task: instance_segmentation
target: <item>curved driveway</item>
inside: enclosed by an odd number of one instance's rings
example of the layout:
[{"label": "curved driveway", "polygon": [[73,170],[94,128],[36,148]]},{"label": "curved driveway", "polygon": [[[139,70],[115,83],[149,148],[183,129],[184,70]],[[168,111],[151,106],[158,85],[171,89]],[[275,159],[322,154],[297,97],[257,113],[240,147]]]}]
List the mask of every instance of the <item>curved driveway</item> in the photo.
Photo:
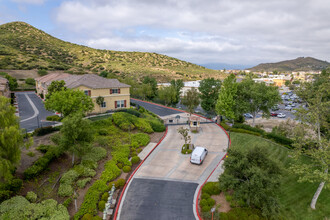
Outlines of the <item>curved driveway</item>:
[{"label": "curved driveway", "polygon": [[[119,210],[117,219],[129,220],[168,219],[185,219],[189,220],[197,218],[195,202],[197,197],[198,189],[204,182],[223,157],[227,148],[228,142],[227,136],[223,130],[215,124],[201,124],[201,131],[197,134],[190,133],[192,143],[196,146],[202,146],[207,148],[209,152],[203,164],[201,165],[194,165],[190,163],[190,155],[181,155],[181,147],[184,143],[177,131],[180,126],[169,126],[167,135],[154,151],[150,155],[135,174],[125,191]],[[157,106],[160,109],[165,107]]]}]

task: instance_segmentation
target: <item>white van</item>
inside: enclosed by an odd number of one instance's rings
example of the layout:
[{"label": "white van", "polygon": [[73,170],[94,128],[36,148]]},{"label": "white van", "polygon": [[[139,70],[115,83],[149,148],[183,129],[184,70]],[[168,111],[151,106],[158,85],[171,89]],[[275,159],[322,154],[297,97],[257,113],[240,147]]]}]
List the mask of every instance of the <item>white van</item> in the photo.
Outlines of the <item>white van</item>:
[{"label": "white van", "polygon": [[196,164],[202,164],[208,152],[207,149],[206,149],[202,147],[197,146],[193,151],[190,159],[190,162]]}]

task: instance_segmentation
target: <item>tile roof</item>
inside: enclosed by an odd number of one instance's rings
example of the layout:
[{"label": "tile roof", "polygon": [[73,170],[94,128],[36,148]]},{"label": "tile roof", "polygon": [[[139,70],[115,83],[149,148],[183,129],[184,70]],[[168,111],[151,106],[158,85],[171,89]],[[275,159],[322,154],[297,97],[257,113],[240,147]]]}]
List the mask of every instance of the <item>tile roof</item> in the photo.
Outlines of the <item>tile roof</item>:
[{"label": "tile roof", "polygon": [[65,82],[65,86],[68,88],[75,88],[81,86],[85,86],[89,88],[97,89],[108,88],[126,88],[131,86],[123,83],[121,83],[116,79],[110,79],[104,78],[94,74],[75,75],[65,74],[53,73],[37,78],[36,80],[40,82],[45,83],[48,87],[52,81],[59,80],[64,80]]}]

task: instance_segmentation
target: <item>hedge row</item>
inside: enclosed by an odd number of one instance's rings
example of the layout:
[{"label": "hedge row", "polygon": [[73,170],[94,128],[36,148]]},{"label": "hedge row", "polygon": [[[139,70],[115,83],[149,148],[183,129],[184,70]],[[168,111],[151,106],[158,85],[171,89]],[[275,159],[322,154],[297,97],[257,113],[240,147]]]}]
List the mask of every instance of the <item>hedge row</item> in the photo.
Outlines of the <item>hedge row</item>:
[{"label": "hedge row", "polygon": [[141,118],[139,118],[135,116],[125,112],[117,112],[112,115],[113,120],[116,125],[123,130],[128,131],[128,130],[132,130],[136,128],[144,132],[148,133],[152,133],[154,131],[153,130],[149,123],[145,120]]},{"label": "hedge row", "polygon": [[220,124],[225,130],[233,132],[241,133],[245,133],[258,136],[261,136],[268,139],[275,141],[275,142],[283,145],[290,149],[291,149],[293,148],[292,143],[293,145],[293,140],[284,136],[271,132],[269,133],[263,130],[264,129],[255,128],[245,124],[241,124],[237,123],[232,126],[234,127],[231,127],[224,123],[220,123]]},{"label": "hedge row", "polygon": [[219,182],[208,182],[203,186],[202,191],[201,199],[199,203],[202,212],[210,212],[211,208],[215,205],[215,200],[211,198],[211,195],[216,195],[220,194]]},{"label": "hedge row", "polygon": [[28,180],[37,177],[43,171],[47,168],[50,162],[64,153],[64,149],[60,147],[51,145],[46,153],[41,157],[36,160],[33,164],[33,165],[26,169],[23,174],[24,175],[24,179]]},{"label": "hedge row", "polygon": [[38,136],[42,136],[53,132],[58,131],[60,130],[60,126],[55,127],[49,126],[45,127],[38,128],[34,130],[34,134]]},{"label": "hedge row", "polygon": [[96,215],[97,213],[97,207],[100,196],[102,194],[106,191],[110,190],[110,186],[107,186],[107,182],[108,182],[116,178],[121,174],[121,170],[116,166],[116,162],[112,160],[110,160],[105,164],[105,168],[101,175],[100,180],[95,181],[93,185],[89,188],[84,198],[84,200],[78,212],[74,215],[74,219],[77,220],[79,219],[87,213],[91,214],[92,215]]},{"label": "hedge row", "polygon": [[138,133],[131,135],[131,145],[133,148],[137,148],[139,147],[148,145],[150,141],[150,136],[144,133]]}]

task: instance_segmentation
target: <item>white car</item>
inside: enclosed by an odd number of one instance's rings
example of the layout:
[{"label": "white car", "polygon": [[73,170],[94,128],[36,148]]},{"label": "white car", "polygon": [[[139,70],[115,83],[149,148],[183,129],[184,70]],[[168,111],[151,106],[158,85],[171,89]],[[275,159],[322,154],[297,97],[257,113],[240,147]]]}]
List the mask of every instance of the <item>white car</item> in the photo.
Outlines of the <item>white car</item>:
[{"label": "white car", "polygon": [[190,162],[196,164],[202,164],[205,158],[208,153],[207,149],[206,149],[203,147],[201,147],[197,146],[193,151],[191,156],[190,158]]},{"label": "white car", "polygon": [[279,118],[285,118],[287,116],[285,114],[281,113],[280,113],[276,116]]},{"label": "white car", "polygon": [[253,118],[252,114],[248,113],[246,113],[245,112],[244,117],[249,118]]},{"label": "white car", "polygon": [[291,105],[289,105],[285,107],[285,110],[291,110],[292,109]]}]

